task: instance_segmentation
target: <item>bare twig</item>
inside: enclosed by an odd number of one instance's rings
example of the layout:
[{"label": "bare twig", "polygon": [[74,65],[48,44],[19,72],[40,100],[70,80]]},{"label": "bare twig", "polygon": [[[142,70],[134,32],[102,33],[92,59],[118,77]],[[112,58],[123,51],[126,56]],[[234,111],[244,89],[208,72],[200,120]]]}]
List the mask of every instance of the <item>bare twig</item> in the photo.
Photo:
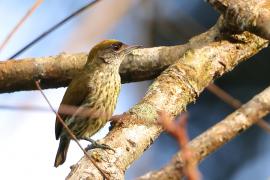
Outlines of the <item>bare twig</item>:
[{"label": "bare twig", "polygon": [[[270,86],[263,91],[241,107],[241,108],[237,110],[215,125],[194,139],[188,144],[188,148],[191,149],[195,156],[194,160],[196,164],[197,164],[209,155],[242,132],[246,130],[250,127],[257,122],[258,119],[266,115],[270,112]],[[173,158],[170,163],[165,166],[159,171],[154,171],[150,172],[143,176],[137,179],[141,180],[157,180],[161,179],[166,180],[176,180],[180,179],[184,176],[183,172],[182,174],[178,173],[183,171],[184,166],[183,161],[183,152],[178,152]]]},{"label": "bare twig", "polygon": [[9,105],[0,105],[0,109],[8,110],[17,111],[40,111],[47,112],[51,112],[51,110],[47,108],[43,107],[32,106],[20,105],[22,106],[15,105],[17,106]]},{"label": "bare twig", "polygon": [[75,17],[87,9],[92,6],[96,3],[100,1],[101,0],[97,0],[93,1],[84,6],[71,14],[53,26],[51,27],[40,35],[26,45],[13,55],[8,59],[12,59],[16,57],[25,51],[38,42],[44,38],[55,30],[60,27],[74,17]]},{"label": "bare twig", "polygon": [[57,118],[57,119],[63,126],[65,130],[69,135],[76,143],[83,152],[85,155],[93,164],[100,172],[106,179],[109,179],[108,175],[104,172],[105,171],[101,169],[98,165],[88,154],[85,150],[80,144],[78,140],[71,130],[69,128],[65,123],[63,119],[61,117],[54,109],[50,102],[44,93],[42,89],[39,84],[39,81],[35,81],[36,86],[41,93],[44,98],[53,112],[56,114]]},{"label": "bare twig", "polygon": [[[79,114],[76,114],[76,116],[83,117],[89,117],[90,115],[94,117],[100,116],[107,117],[108,117],[107,113],[105,112],[98,112],[96,109],[92,108],[86,108],[75,106],[63,104],[61,104],[61,108],[58,109],[58,113],[61,114],[70,115],[74,115],[74,113],[76,113],[79,108],[80,112]],[[46,107],[28,106],[20,106],[4,105],[0,105],[0,109],[12,110],[19,111],[17,110],[35,111],[51,112],[51,109],[45,108]]]},{"label": "bare twig", "polygon": [[[237,99],[236,99],[233,97],[228,93],[213,83],[214,84],[210,84],[207,88],[209,91],[218,97],[226,103],[232,107],[236,109],[240,108],[242,105],[242,103]],[[259,119],[256,124],[257,125],[266,131],[270,133],[270,125],[263,119]]]},{"label": "bare twig", "polygon": [[0,46],[0,52],[1,52],[3,48],[4,48],[11,38],[15,33],[23,24],[27,19],[27,18],[31,16],[32,14],[36,9],[44,0],[36,0],[32,7],[31,7],[18,23],[12,30],[8,35]]},{"label": "bare twig", "polygon": [[194,156],[192,150],[191,152],[187,145],[189,140],[186,129],[187,117],[187,113],[184,113],[179,116],[178,120],[174,121],[172,119],[169,114],[163,111],[159,113],[159,117],[158,121],[164,128],[164,129],[176,138],[181,149],[183,154],[183,162],[184,166],[183,168],[183,172],[179,172],[179,173],[183,173],[187,178],[189,180],[197,180],[201,179],[200,174],[195,163],[193,161]]}]

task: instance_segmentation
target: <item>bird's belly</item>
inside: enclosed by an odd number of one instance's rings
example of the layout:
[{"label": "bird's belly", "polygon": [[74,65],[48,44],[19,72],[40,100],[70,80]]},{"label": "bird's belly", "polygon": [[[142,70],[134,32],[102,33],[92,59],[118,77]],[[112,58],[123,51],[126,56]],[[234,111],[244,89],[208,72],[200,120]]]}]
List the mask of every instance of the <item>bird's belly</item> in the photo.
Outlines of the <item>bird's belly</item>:
[{"label": "bird's belly", "polygon": [[99,131],[109,120],[111,117],[114,111],[119,93],[121,84],[120,85],[120,81],[111,81],[108,83],[102,84],[102,87],[96,88],[92,88],[93,90],[88,99],[85,103],[89,103],[88,107],[92,111],[94,111],[92,115],[91,113],[88,118],[86,118],[76,117],[74,121],[73,120],[69,127],[75,131],[75,136],[80,139],[87,138],[89,138]]},{"label": "bird's belly", "polygon": [[99,118],[95,119],[89,119],[88,121],[88,125],[85,132],[84,131],[83,137],[88,138],[89,138],[99,131],[100,129],[104,127],[107,121],[105,118]]}]

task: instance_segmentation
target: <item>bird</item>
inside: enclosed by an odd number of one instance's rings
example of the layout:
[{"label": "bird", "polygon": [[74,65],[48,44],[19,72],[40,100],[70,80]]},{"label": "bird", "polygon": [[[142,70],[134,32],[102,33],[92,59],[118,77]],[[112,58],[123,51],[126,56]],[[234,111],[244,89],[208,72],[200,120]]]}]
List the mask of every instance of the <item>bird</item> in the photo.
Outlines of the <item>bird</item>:
[{"label": "bird", "polygon": [[[81,71],[73,78],[66,91],[59,107],[58,112],[62,119],[78,140],[87,140],[91,142],[94,147],[106,148],[107,146],[103,144],[99,144],[92,140],[90,137],[100,130],[110,119],[115,109],[121,86],[121,80],[119,72],[120,65],[125,56],[141,46],[129,46],[117,40],[110,39],[102,41],[93,47],[90,51],[86,63]],[[55,129],[55,134],[56,140],[60,140],[59,145],[55,159],[54,166],[57,167],[65,162],[71,138],[56,116]],[[61,109],[68,105],[69,106],[74,106],[78,107],[72,115],[61,114]],[[80,113],[86,109],[96,113],[90,113],[86,116],[80,116]]]}]

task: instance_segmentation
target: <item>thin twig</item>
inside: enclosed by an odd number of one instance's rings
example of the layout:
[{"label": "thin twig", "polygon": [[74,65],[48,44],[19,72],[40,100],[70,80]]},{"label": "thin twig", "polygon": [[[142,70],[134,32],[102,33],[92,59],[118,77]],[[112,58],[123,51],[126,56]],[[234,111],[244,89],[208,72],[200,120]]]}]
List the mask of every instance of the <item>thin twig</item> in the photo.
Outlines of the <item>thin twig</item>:
[{"label": "thin twig", "polygon": [[201,179],[200,174],[195,163],[193,161],[194,156],[192,151],[188,148],[187,143],[188,145],[189,140],[186,129],[187,118],[187,113],[184,113],[179,116],[178,120],[174,121],[170,117],[168,113],[161,111],[163,112],[159,112],[159,117],[158,121],[165,129],[168,132],[176,138],[181,149],[182,149],[183,157],[183,161],[184,165],[183,170],[184,175],[186,176],[188,180],[197,180]]},{"label": "thin twig", "polygon": [[[209,91],[218,97],[226,103],[232,107],[236,109],[240,108],[242,105],[242,103],[237,99],[233,97],[228,93],[213,83],[214,84],[210,84],[207,88]],[[270,126],[268,122],[263,119],[259,119],[256,124],[257,125],[266,131],[270,133]]]},{"label": "thin twig", "polygon": [[71,130],[69,128],[65,123],[59,114],[56,112],[48,99],[40,86],[39,81],[35,81],[36,86],[41,93],[44,98],[48,104],[51,110],[56,114],[57,118],[57,119],[63,126],[66,131],[70,136],[76,143],[79,147],[84,153],[87,157],[101,173],[106,179],[110,179],[109,178],[106,174],[97,164],[87,153],[85,150],[80,144],[78,140]]},{"label": "thin twig", "polygon": [[74,12],[56,24],[47,30],[30,42],[14,54],[8,59],[12,59],[16,57],[25,51],[38,42],[51,33],[57,29],[71,19],[76,16],[83,12],[85,10],[93,5],[99,1],[101,0],[96,0],[89,3],[83,7]]},{"label": "thin twig", "polygon": [[38,111],[47,112],[51,112],[51,110],[47,108],[43,107],[29,106],[21,105],[19,106],[15,105],[17,106],[9,105],[0,105],[0,109],[8,110],[17,111]]},{"label": "thin twig", "polygon": [[[96,109],[92,108],[86,108],[75,106],[63,104],[60,105],[62,106],[58,109],[58,113],[60,114],[69,115],[74,115],[74,113],[76,113],[78,109],[80,109],[80,113],[77,115],[75,116],[84,117],[89,117],[90,115],[93,117],[100,117],[100,116],[104,117],[108,117],[108,114],[105,112],[97,111]],[[22,106],[4,105],[0,105],[0,109],[11,110],[19,111],[18,110],[34,111],[51,112],[51,109],[45,108],[45,107],[27,106]]]},{"label": "thin twig", "polygon": [[12,30],[8,35],[0,46],[0,53],[2,50],[7,44],[11,38],[15,33],[24,23],[27,19],[29,17],[30,17],[37,8],[44,0],[36,0],[36,1],[33,5],[27,12],[23,17]]}]

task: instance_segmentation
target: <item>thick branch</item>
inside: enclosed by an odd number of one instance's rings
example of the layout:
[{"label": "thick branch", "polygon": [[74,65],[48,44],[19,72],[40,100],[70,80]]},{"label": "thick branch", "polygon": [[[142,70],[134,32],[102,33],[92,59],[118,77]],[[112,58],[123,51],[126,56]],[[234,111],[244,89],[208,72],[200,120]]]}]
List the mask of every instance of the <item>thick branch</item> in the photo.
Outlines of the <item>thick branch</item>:
[{"label": "thick branch", "polygon": [[[242,132],[246,130],[259,120],[258,119],[263,117],[270,112],[270,87],[266,89],[236,111],[228,116],[223,120],[212,127],[208,130],[197,137],[188,144],[188,148],[192,151],[194,156],[192,160],[197,164],[209,155]],[[166,179],[175,180],[181,179],[183,176],[183,155],[181,151],[175,155],[170,163],[164,167],[159,171],[150,172],[143,176],[137,179],[144,180],[157,180],[161,179],[166,180]]]},{"label": "thick branch", "polygon": [[[150,87],[146,95],[141,101],[126,113],[121,122],[114,127],[105,138],[99,142],[106,144],[115,149],[115,153],[96,149],[89,152],[93,158],[95,158],[99,166],[113,179],[123,179],[125,171],[133,161],[140,157],[142,153],[146,150],[162,131],[161,127],[157,125],[156,120],[158,111],[163,110],[174,116],[184,110],[187,104],[195,100],[202,90],[215,78],[220,76],[226,72],[231,70],[239,63],[253,55],[267,45],[268,41],[246,32],[242,34],[230,37],[233,41],[222,40],[210,43],[202,47],[189,50],[183,57],[178,60],[161,74]],[[67,179],[102,179],[102,177],[95,167],[84,156],[72,169]]]},{"label": "thick branch", "polygon": [[[36,90],[34,80],[39,79],[41,80],[41,85],[44,89],[49,88],[55,88],[68,85],[73,76],[83,67],[87,58],[87,53],[69,54],[64,53],[56,56],[37,58],[32,58],[17,60],[11,60],[3,62],[0,62],[0,93],[11,92],[23,90]],[[123,62],[120,69],[121,78],[123,83],[152,79],[158,75],[166,68],[182,56],[189,48],[194,47],[202,46],[214,40],[218,32],[218,28],[214,27],[207,32],[193,38],[186,44],[182,45],[167,47],[157,47],[134,50]]]},{"label": "thick branch", "polygon": [[[73,76],[82,68],[85,63],[87,55],[86,53],[80,53],[78,54],[61,54],[56,56],[41,58],[30,58],[17,61],[13,60],[4,62],[0,62],[0,93],[35,89],[34,82],[35,79],[40,79],[42,87],[47,88],[55,88],[68,85]],[[122,66],[120,71],[122,76],[123,83],[128,82],[146,80],[155,77],[170,64],[183,55],[186,50],[195,46],[199,46],[211,41],[215,38],[215,31],[208,31],[208,33],[197,37],[187,44],[182,46],[150,48],[135,51],[131,55],[127,57]],[[208,0],[208,2],[226,16],[226,22],[235,29],[251,31],[269,39],[270,22],[269,18],[270,14],[269,10],[270,4],[267,0],[247,0],[243,1],[233,0]]]},{"label": "thick branch", "polygon": [[233,29],[242,31],[247,30],[267,39],[270,40],[270,4],[269,0],[213,0],[208,0],[209,3],[216,9],[224,15],[228,28],[233,28]]}]

